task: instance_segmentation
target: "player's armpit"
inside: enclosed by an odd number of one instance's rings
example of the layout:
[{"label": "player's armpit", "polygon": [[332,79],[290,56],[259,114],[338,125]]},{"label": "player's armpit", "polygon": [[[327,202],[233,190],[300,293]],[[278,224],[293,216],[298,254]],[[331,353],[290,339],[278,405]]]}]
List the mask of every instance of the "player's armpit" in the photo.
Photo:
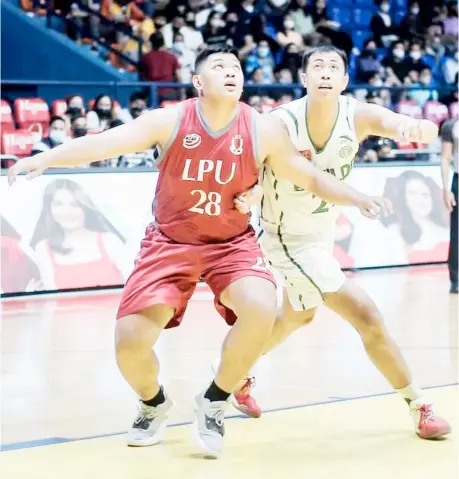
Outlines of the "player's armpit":
[{"label": "player's armpit", "polygon": [[436,124],[428,120],[418,119],[412,118],[406,115],[399,114],[381,106],[373,104],[358,102],[355,114],[355,123],[356,131],[359,141],[363,141],[367,136],[378,136],[393,139],[402,143],[407,143],[414,142],[427,144],[433,142],[438,136],[438,128]]}]

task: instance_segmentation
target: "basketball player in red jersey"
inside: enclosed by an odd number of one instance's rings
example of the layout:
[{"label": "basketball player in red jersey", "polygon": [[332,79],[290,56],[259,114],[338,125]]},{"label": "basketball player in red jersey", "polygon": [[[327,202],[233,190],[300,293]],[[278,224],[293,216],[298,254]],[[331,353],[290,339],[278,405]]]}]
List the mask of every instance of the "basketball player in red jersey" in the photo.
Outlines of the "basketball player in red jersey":
[{"label": "basketball player in red jersey", "polygon": [[155,222],[149,225],[132,273],[126,282],[117,316],[116,333],[116,359],[122,374],[139,396],[140,411],[128,435],[128,445],[146,446],[158,443],[161,439],[172,402],[158,382],[159,361],[152,349],[163,329],[179,325],[197,282],[203,278],[214,292],[216,308],[232,328],[223,344],[220,367],[211,386],[196,398],[195,440],[202,449],[213,455],[220,454],[224,432],[224,413],[230,393],[258,359],[271,333],[276,314],[275,282],[265,263],[247,216],[238,212],[233,205],[233,197],[257,184],[260,166],[266,161],[276,173],[332,203],[357,206],[366,214],[386,214],[391,207],[383,198],[371,198],[358,192],[337,179],[315,168],[298,153],[281,125],[273,117],[259,115],[253,109],[239,102],[243,86],[243,75],[236,51],[226,46],[209,48],[198,55],[193,83],[200,98],[187,100],[172,109],[158,109],[142,115],[132,122],[96,135],[79,138],[36,156],[20,160],[8,171],[11,185],[19,173],[28,172],[31,179],[50,167],[71,167],[150,148],[158,144],[163,152],[158,161],[159,175],[155,199]]}]

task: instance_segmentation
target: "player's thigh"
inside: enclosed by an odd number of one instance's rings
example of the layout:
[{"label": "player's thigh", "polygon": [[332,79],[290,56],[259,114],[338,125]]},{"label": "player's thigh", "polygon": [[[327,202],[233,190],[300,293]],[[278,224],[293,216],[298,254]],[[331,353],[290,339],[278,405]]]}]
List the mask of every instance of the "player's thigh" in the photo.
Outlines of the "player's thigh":
[{"label": "player's thigh", "polygon": [[136,259],[134,268],[124,287],[117,315],[117,319],[132,315],[146,315],[159,326],[163,323],[164,315],[149,314],[153,306],[166,306],[172,308],[174,312],[172,317],[165,327],[171,327],[179,325],[188,302],[193,293],[201,272],[197,269],[199,253],[194,245],[184,245],[173,242],[151,226],[142,242],[140,251]]},{"label": "player's thigh", "polygon": [[230,325],[235,323],[236,318],[251,318],[255,320],[262,318],[269,322],[273,322],[275,318],[277,309],[276,282],[263,256],[253,232],[249,232],[227,243],[209,246],[210,253],[206,255],[206,268],[203,277],[215,294],[215,303],[218,311]]},{"label": "player's thigh", "polygon": [[285,235],[281,236],[273,233],[264,233],[260,239],[260,244],[265,255],[272,267],[284,281],[284,286],[287,292],[290,304],[294,311],[308,311],[317,307],[324,302],[325,293],[338,291],[345,281],[345,276],[342,271],[339,262],[334,258],[331,245],[324,237],[323,241],[321,236],[305,236]]}]

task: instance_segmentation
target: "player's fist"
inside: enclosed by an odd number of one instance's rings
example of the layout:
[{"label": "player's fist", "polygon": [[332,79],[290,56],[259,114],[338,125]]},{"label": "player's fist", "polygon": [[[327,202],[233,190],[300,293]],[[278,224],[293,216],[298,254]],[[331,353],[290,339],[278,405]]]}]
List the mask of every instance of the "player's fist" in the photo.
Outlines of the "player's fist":
[{"label": "player's fist", "polygon": [[27,173],[27,179],[32,179],[42,174],[46,168],[46,165],[38,157],[29,157],[18,160],[13,166],[9,168],[8,173],[8,181],[11,186],[16,180],[16,177],[21,173]]},{"label": "player's fist", "polygon": [[239,194],[235,197],[234,202],[235,207],[240,213],[245,214],[249,214],[251,206],[259,204],[263,195],[263,191],[261,186],[255,185],[254,187],[247,191]]},{"label": "player's fist", "polygon": [[381,217],[386,217],[393,214],[393,206],[390,200],[386,198],[382,197],[369,197],[361,204],[360,209],[361,213],[366,217],[372,219],[377,219]]},{"label": "player's fist", "polygon": [[412,142],[426,144],[433,142],[438,136],[439,131],[437,125],[428,120],[421,120],[405,117],[400,125],[399,124],[396,141],[397,141],[402,145],[412,143]]},{"label": "player's fist", "polygon": [[450,213],[451,213],[456,205],[456,201],[453,192],[445,189],[443,193],[443,197],[445,206]]}]

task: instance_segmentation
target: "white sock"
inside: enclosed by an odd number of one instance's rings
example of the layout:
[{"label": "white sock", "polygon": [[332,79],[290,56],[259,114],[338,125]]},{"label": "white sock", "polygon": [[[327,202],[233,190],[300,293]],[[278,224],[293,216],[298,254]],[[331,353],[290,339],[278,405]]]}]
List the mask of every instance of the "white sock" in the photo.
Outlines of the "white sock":
[{"label": "white sock", "polygon": [[395,391],[401,395],[404,399],[409,401],[410,402],[421,398],[425,395],[424,394],[421,388],[414,382],[412,382],[412,383],[404,388],[399,389],[395,389]]}]

